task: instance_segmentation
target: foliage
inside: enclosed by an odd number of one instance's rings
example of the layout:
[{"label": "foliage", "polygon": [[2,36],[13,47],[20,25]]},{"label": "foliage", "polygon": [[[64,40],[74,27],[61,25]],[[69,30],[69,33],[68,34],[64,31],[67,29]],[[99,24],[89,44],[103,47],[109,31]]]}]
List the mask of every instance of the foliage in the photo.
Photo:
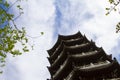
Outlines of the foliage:
[{"label": "foliage", "polygon": [[[9,13],[8,10],[14,5],[10,5],[7,1],[3,0],[0,0],[0,67],[6,66],[5,65],[5,60],[7,56],[7,54],[12,54],[13,56],[17,55],[21,55],[23,51],[24,52],[28,52],[29,50],[26,45],[27,42],[28,44],[28,40],[26,36],[26,32],[24,28],[20,29],[18,29],[14,21],[16,19],[23,14],[23,13],[22,9],[23,10],[20,5],[15,6],[18,8],[20,15],[19,13],[18,17],[14,18],[14,14]],[[15,46],[18,42],[21,43],[21,44],[23,47],[21,52],[19,49],[15,49]],[[18,0],[15,2],[20,1],[22,0]],[[0,71],[1,74],[3,72],[1,71]],[[11,24],[12,22],[13,26]]]},{"label": "foliage", "polygon": [[[120,2],[120,0],[109,0],[109,2],[111,6],[107,8],[106,9],[107,13],[105,14],[108,15],[112,12],[110,11],[118,11],[120,14],[119,9],[120,8],[116,8],[119,6]],[[118,24],[116,26],[116,33],[120,32],[120,22],[118,22]]]}]

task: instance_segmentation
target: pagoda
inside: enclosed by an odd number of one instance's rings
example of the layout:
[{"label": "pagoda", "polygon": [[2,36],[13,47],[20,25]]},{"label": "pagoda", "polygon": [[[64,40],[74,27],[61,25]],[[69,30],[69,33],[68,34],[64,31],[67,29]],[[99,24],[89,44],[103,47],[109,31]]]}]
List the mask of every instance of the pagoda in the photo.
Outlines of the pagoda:
[{"label": "pagoda", "polygon": [[118,62],[115,57],[112,60],[112,55],[107,55],[103,49],[102,47],[97,47],[93,41],[92,40],[90,41],[87,39],[85,35],[82,35],[79,31],[78,33],[71,35],[66,36],[60,35],[59,34],[58,39],[54,46],[49,51],[48,49],[48,53],[49,55],[48,60],[51,66],[47,67],[51,75],[51,79],[46,79],[49,80],[120,80],[120,66]]}]

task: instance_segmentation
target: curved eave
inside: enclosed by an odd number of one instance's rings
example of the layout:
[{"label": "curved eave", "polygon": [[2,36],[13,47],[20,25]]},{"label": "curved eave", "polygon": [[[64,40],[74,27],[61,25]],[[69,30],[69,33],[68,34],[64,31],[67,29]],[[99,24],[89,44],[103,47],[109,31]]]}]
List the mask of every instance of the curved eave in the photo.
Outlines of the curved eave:
[{"label": "curved eave", "polygon": [[107,80],[120,80],[120,77],[118,78],[106,79]]},{"label": "curved eave", "polygon": [[[50,59],[54,59],[55,60],[60,53],[60,50],[62,52],[63,48],[65,47],[63,45],[65,45],[65,46],[72,46],[77,44],[82,44],[84,40],[87,42],[87,40],[83,38],[80,38],[72,41],[61,41],[61,42],[58,48],[57,51],[54,51],[54,53],[50,56]],[[54,59],[55,58],[55,59]]]},{"label": "curved eave", "polygon": [[48,60],[51,65],[52,63],[52,59],[51,61],[50,57],[47,57]]},{"label": "curved eave", "polygon": [[93,43],[89,42],[91,43],[86,43],[81,45],[75,46],[66,46],[66,50],[69,52],[74,53],[83,52],[87,52],[90,48],[97,49],[97,47],[93,45],[95,44]]},{"label": "curved eave", "polygon": [[85,35],[84,36],[83,35],[84,39],[88,41],[89,43],[89,41]]},{"label": "curved eave", "polygon": [[84,55],[78,54],[79,55],[75,54],[77,55],[72,55],[72,57],[74,60],[86,62],[87,60],[87,62],[92,60],[92,61],[102,58],[100,57],[105,57],[104,52],[103,54],[102,50],[100,50],[98,51],[96,53],[96,51],[90,54],[87,53],[87,51]]},{"label": "curved eave", "polygon": [[103,55],[106,56],[102,59],[110,61],[111,62],[113,62],[112,58],[110,58],[110,56],[106,54],[106,53],[103,49],[102,47],[98,48],[98,50],[101,50]]},{"label": "curved eave", "polygon": [[[55,74],[53,74],[54,76],[55,77],[61,74],[62,71],[63,73],[63,71],[67,66],[68,68],[68,66],[71,62],[71,56],[68,56],[64,63],[57,69],[55,70]],[[49,67],[49,70],[53,71],[55,68],[53,68]],[[62,68],[61,69],[61,67],[62,67]]]},{"label": "curved eave", "polygon": [[96,71],[98,73],[104,73],[105,71],[108,72],[106,71],[111,71],[111,72],[116,69],[117,69],[119,65],[116,61],[112,61],[114,62],[108,64],[97,67],[95,67],[88,69],[82,69],[78,68],[77,72],[81,73],[79,74],[83,76],[88,76],[88,75],[85,74],[89,74],[90,77],[91,73],[92,75],[96,75]]},{"label": "curved eave", "polygon": [[[57,66],[55,65],[59,65],[58,64],[64,55],[68,55],[64,53],[69,52],[75,51],[79,52],[77,51],[82,49],[80,48],[83,47],[90,45],[92,44],[86,44],[88,45],[80,46],[76,49],[77,48],[72,48],[64,45],[63,52],[61,53],[59,58],[57,58],[51,66],[52,67]],[[82,52],[83,51],[81,51],[81,52]],[[75,52],[73,52],[73,53],[74,53]]]},{"label": "curved eave", "polygon": [[[56,75],[55,76],[55,77],[61,74],[66,66],[68,65],[69,62],[70,64],[70,60],[73,61],[71,60],[77,57],[71,55],[68,57],[67,58],[63,64],[62,63],[63,68],[61,70],[60,68],[57,70],[56,71],[60,72]],[[85,60],[87,56],[78,56],[79,58],[84,57]],[[94,54],[90,56],[96,55]]]},{"label": "curved eave", "polygon": [[[109,66],[109,64],[103,66],[91,68],[89,69],[80,69],[78,68],[81,74],[81,71],[83,74],[83,71],[86,75],[86,72],[94,71],[99,70],[110,67],[110,65],[114,65],[116,64],[111,63]],[[65,64],[64,64],[62,69],[59,68],[55,74],[54,73],[53,80],[55,80],[59,79],[59,76],[62,75],[63,71],[64,73],[65,67],[67,67],[68,66],[70,61],[68,60],[66,60]],[[73,57],[72,55],[71,57]],[[95,69],[94,70],[94,68],[95,68]]]},{"label": "curved eave", "polygon": [[82,38],[78,38],[71,40],[67,41],[69,40],[65,41],[62,41],[63,44],[67,46],[71,46],[77,44],[81,44],[85,41],[88,42],[83,38],[85,37],[80,37]]},{"label": "curved eave", "polygon": [[107,54],[107,58],[110,62],[114,61],[112,59],[112,54],[108,55]]},{"label": "curved eave", "polygon": [[[56,67],[54,66],[60,65],[60,61],[63,56],[66,55],[67,57],[67,54],[64,54],[65,50],[65,48],[62,53],[61,53],[59,58],[58,58],[52,63],[51,68],[54,69]],[[62,60],[63,60],[63,59],[62,58]]]},{"label": "curved eave", "polygon": [[[116,59],[110,64],[109,64],[102,66],[88,69],[80,69],[80,71],[85,72],[92,72],[90,71],[95,72],[97,69],[98,71],[102,69],[103,70],[110,67],[111,66],[118,64],[116,60]],[[62,76],[62,72],[64,72],[64,70],[70,61],[68,60],[68,56],[66,61],[65,59],[65,61],[67,62],[63,63],[63,68],[62,69],[58,69],[57,72],[59,73],[55,73],[53,79],[53,80],[57,80],[58,79],[61,74]],[[102,53],[103,53],[103,55],[105,54],[101,51],[100,50],[97,54],[101,55],[99,54]],[[72,59],[76,57],[70,56]],[[92,56],[92,55],[91,54],[91,56]]]},{"label": "curved eave", "polygon": [[59,45],[62,40],[58,37],[58,39],[54,46],[50,49],[48,50],[47,51],[49,55],[50,56],[51,56]]},{"label": "curved eave", "polygon": [[50,57],[50,59],[51,59],[55,58],[54,61],[56,58],[57,57],[60,53],[61,51],[62,53],[64,46],[64,45],[63,41],[62,41],[59,46],[57,50],[56,49]]},{"label": "curved eave", "polygon": [[82,37],[82,34],[79,32],[76,33],[76,34],[64,36],[62,35],[58,35],[58,39],[56,43],[55,44],[51,49],[47,50],[48,53],[51,57],[52,54],[56,49],[59,45],[62,40],[66,40],[78,38]]},{"label": "curved eave", "polygon": [[75,70],[74,68],[71,72],[64,80],[74,80],[72,79],[75,74]]},{"label": "curved eave", "polygon": [[52,50],[47,50],[47,51],[50,57],[52,54]]},{"label": "curved eave", "polygon": [[[71,65],[72,63],[71,63],[71,59],[70,58],[72,57],[70,55],[63,64],[62,66],[60,66],[60,68],[57,70],[57,72],[54,74],[54,76],[53,76],[53,80],[59,80],[57,78],[60,77],[60,75],[62,75],[63,72],[65,72],[66,69],[68,70],[68,66],[70,67],[71,66],[72,69],[72,65]],[[62,67],[62,68],[61,68]]]},{"label": "curved eave", "polygon": [[48,65],[47,67],[49,71],[51,76],[53,75],[53,69],[52,71]]},{"label": "curved eave", "polygon": [[76,34],[70,35],[65,35],[67,36],[63,35],[59,35],[58,39],[59,37],[60,39],[65,40],[74,39],[79,37],[83,37],[81,33],[80,32],[79,30]]},{"label": "curved eave", "polygon": [[[56,59],[52,65],[51,66],[51,67],[55,67],[57,64],[58,66],[58,64],[64,55],[68,55],[64,53],[68,52],[71,53],[76,53],[86,51],[87,53],[86,48],[91,48],[89,47],[92,46],[92,43],[88,43],[88,44],[81,46],[75,47],[77,48],[73,48],[66,46],[64,46],[63,51],[60,55],[60,57]],[[84,50],[81,49],[84,48]],[[90,49],[88,49],[88,50],[89,50]]]},{"label": "curved eave", "polygon": [[[72,59],[76,59],[76,57],[76,56],[71,55],[68,57],[67,58],[63,64],[62,66],[64,67],[61,69],[60,68],[57,70],[56,71],[60,72],[56,75],[54,76],[56,77],[61,74],[70,61],[71,60],[72,62]],[[99,54],[101,51],[98,52],[94,53],[96,54],[89,55],[90,57],[94,56],[92,57],[97,56],[98,59],[99,57],[103,55]],[[80,61],[81,58],[84,58],[85,61],[86,57],[88,57],[88,55],[86,56],[78,56],[77,59],[78,57]],[[54,68],[53,67],[53,69],[54,69]]]},{"label": "curved eave", "polygon": [[105,56],[106,54],[106,60],[110,61],[110,62],[114,61],[112,59],[112,55],[107,55],[105,51],[104,51],[102,47],[101,47],[97,49],[101,49],[104,54]]}]

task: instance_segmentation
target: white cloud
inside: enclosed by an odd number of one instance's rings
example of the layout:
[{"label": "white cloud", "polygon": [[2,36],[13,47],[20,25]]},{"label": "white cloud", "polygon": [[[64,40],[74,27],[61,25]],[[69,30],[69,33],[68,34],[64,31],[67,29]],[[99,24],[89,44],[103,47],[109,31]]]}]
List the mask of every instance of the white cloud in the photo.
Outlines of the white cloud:
[{"label": "white cloud", "polygon": [[[75,0],[66,0],[68,1],[60,0],[56,0],[56,2],[58,5],[59,12],[61,12],[62,16],[62,20],[58,22],[62,23],[61,24],[61,28],[59,29],[59,33],[65,34],[69,34],[77,32],[79,29],[82,33],[86,34],[89,39],[93,39],[96,43],[98,46],[102,46],[104,49],[108,54],[112,53],[111,51],[116,45],[117,47],[119,37],[120,35],[115,33],[115,27],[117,23],[119,20],[119,14],[114,12],[107,16],[104,14],[106,13],[105,8],[110,6],[108,2],[104,0],[100,1],[96,0],[96,1],[84,0],[85,1]],[[112,55],[116,56],[114,55],[119,55],[119,53],[117,53]],[[66,5],[67,5],[67,7],[63,7]]]},{"label": "white cloud", "polygon": [[[119,14],[112,12],[110,15],[106,16],[105,15],[106,11],[105,13],[105,8],[110,6],[106,4],[109,2],[102,0],[104,1],[97,2],[99,1],[96,1],[92,2],[92,6],[91,4],[87,4],[88,7],[88,11],[89,9],[91,13],[94,14],[94,18],[93,18],[84,24],[83,25],[83,29],[87,31],[85,32],[88,32],[88,35],[91,36],[92,39],[95,35],[97,37],[96,42],[99,46],[103,46],[103,47],[108,54],[110,53],[112,52],[110,52],[112,48],[113,48],[118,44],[118,40],[120,35],[115,33],[115,27],[117,23],[119,20],[118,15],[119,17]],[[89,0],[86,1],[89,3]]]},{"label": "white cloud", "polygon": [[[2,77],[0,79],[5,80],[3,79],[10,80],[14,80],[12,79],[19,80],[45,80],[45,79],[50,77],[50,75],[48,71],[46,66],[50,65],[47,59],[48,53],[47,54],[46,50],[52,47],[52,43],[53,29],[52,24],[53,26],[54,15],[54,11],[55,9],[53,3],[54,5],[54,1],[46,0],[29,0],[26,2],[21,3],[23,7],[24,10],[24,14],[16,20],[18,27],[22,27],[21,26],[26,28],[27,34],[28,35],[32,37],[40,36],[36,38],[32,38],[28,37],[30,40],[30,44],[35,44],[34,46],[34,50],[17,57],[13,58],[14,57],[8,57],[7,61],[8,61],[6,66],[5,68],[5,72]],[[44,35],[41,35],[40,32],[44,32]],[[14,10],[15,6],[13,6],[11,10]],[[20,48],[19,44],[18,46],[17,44],[17,48]],[[15,1],[11,1],[11,3],[13,2]],[[12,11],[15,12],[17,11]]]},{"label": "white cloud", "polygon": [[[56,38],[57,33],[64,34],[72,34],[78,32],[76,31],[80,31],[84,34],[86,34],[89,39],[93,39],[99,47],[101,45],[108,54],[114,52],[112,48],[117,48],[117,50],[118,50],[118,39],[120,34],[116,34],[115,31],[115,25],[119,20],[118,14],[113,13],[107,16],[105,16],[105,8],[109,5],[106,0],[100,0],[102,1],[94,0],[96,1],[92,2],[89,0],[83,0],[85,1],[77,0],[57,0],[53,1],[49,0],[42,1],[44,0],[28,0],[27,2],[23,2],[22,5],[24,6],[24,10],[25,14],[22,16],[16,21],[18,26],[21,27],[21,26],[26,27],[26,29],[28,33],[28,35],[33,36],[39,36],[41,31],[45,33],[44,35],[38,38],[32,39],[30,37],[30,42],[35,44],[34,49],[34,50],[28,53],[14,58],[10,57],[7,65],[11,65],[6,67],[5,76],[1,79],[5,79],[14,80],[12,79],[21,80],[45,80],[45,79],[50,77],[50,75],[46,67],[49,64],[46,57],[48,56],[46,50],[50,48],[54,45]],[[11,70],[8,76],[7,71],[7,70]],[[118,53],[117,53],[113,55],[118,55]],[[11,76],[15,74],[17,75],[13,76]],[[118,51],[116,51],[116,52],[120,52]],[[11,67],[14,66],[14,68]]]}]

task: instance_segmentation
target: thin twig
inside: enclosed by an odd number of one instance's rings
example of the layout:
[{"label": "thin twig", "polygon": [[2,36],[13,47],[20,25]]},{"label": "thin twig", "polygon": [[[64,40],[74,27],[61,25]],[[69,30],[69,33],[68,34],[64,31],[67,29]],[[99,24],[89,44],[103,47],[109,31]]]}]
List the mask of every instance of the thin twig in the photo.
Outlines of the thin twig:
[{"label": "thin twig", "polygon": [[33,36],[35,37],[27,35],[25,35],[31,38],[35,38],[34,39],[41,37],[42,36]]},{"label": "thin twig", "polygon": [[9,9],[15,5],[19,0],[17,0],[5,11],[9,11]]},{"label": "thin twig", "polygon": [[107,13],[111,13],[111,11],[112,11],[116,8],[115,7],[119,5],[120,1],[118,1],[117,4],[116,3],[112,9],[110,9],[110,11]]}]

